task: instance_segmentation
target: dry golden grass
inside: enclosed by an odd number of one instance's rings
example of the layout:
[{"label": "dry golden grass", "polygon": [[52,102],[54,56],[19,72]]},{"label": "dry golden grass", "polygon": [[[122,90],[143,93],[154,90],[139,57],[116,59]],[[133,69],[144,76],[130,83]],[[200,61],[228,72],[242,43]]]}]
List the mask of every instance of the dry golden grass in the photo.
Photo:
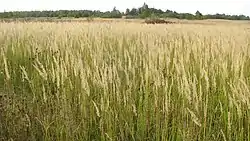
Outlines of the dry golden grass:
[{"label": "dry golden grass", "polygon": [[249,121],[250,97],[249,85],[250,81],[250,34],[249,27],[246,23],[224,22],[204,21],[195,21],[191,24],[149,25],[133,22],[118,21],[113,22],[98,22],[84,23],[80,22],[68,23],[0,23],[0,63],[0,129],[0,140],[147,140],[250,140],[250,125]]}]

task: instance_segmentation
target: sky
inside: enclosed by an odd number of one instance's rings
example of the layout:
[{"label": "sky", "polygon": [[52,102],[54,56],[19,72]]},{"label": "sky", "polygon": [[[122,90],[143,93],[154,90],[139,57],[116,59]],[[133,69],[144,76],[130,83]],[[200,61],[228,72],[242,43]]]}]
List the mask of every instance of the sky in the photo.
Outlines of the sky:
[{"label": "sky", "polygon": [[144,2],[148,4],[150,8],[151,7],[164,10],[169,9],[181,13],[194,13],[198,10],[204,14],[214,14],[218,13],[233,14],[237,15],[242,14],[250,16],[250,0],[0,0],[1,4],[0,5],[0,12],[7,11],[20,11],[43,10],[81,10],[85,9],[92,10],[98,10],[103,11],[112,10],[114,6],[120,11],[124,11],[128,8],[137,8],[143,5]]}]

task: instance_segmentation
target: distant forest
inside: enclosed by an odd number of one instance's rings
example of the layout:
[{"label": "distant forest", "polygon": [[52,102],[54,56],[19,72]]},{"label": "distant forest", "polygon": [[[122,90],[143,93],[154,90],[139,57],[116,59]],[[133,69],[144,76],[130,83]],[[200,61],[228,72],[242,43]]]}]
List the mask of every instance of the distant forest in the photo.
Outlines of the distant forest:
[{"label": "distant forest", "polygon": [[47,11],[20,11],[4,12],[0,13],[0,18],[26,18],[47,17],[55,17],[59,18],[68,17],[80,18],[84,17],[95,18],[93,17],[108,18],[120,18],[135,19],[139,18],[143,19],[148,18],[172,18],[183,19],[194,20],[213,19],[217,19],[238,20],[250,20],[250,16],[240,15],[235,15],[217,14],[211,15],[213,14],[204,15],[200,12],[198,10],[195,14],[185,13],[178,13],[174,11],[168,10],[164,11],[160,9],[150,8],[149,7],[145,2],[142,7],[129,9],[127,7],[126,12],[121,12],[114,7],[112,11],[101,12],[101,11],[96,10],[90,11],[92,10],[69,10]]}]

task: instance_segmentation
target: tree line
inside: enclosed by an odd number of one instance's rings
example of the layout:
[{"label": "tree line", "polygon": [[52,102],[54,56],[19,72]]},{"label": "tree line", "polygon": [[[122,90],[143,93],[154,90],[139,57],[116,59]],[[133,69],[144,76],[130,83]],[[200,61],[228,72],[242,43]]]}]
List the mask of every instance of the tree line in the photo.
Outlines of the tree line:
[{"label": "tree line", "polygon": [[204,15],[200,12],[198,10],[195,14],[187,13],[178,13],[175,11],[168,10],[164,11],[160,9],[153,8],[149,8],[149,7],[145,2],[141,7],[137,8],[133,8],[131,9],[127,8],[125,12],[121,12],[114,7],[112,11],[110,11],[102,12],[98,10],[68,10],[46,11],[23,11],[1,12],[0,14],[0,18],[14,18],[45,17],[58,17],[56,18],[71,17],[77,18],[86,17],[90,17],[111,18],[125,18],[130,19],[143,18],[141,19],[150,18],[170,18],[185,19],[192,20],[213,19],[217,19],[238,20],[250,20],[250,16],[240,15],[235,15],[217,14],[211,15],[213,14]]}]

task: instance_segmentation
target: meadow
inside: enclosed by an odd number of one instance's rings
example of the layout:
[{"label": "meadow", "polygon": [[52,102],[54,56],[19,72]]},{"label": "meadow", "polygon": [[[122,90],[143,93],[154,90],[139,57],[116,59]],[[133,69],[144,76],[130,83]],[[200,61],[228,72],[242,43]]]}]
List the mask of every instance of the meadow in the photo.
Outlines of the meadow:
[{"label": "meadow", "polygon": [[244,23],[216,22],[212,24],[191,24],[148,25],[137,22],[75,22],[71,23],[35,22],[13,22],[7,23],[1,22],[0,28],[0,140],[19,141],[60,141],[110,141],[142,141],[146,140],[159,141],[194,141],[198,140],[209,141],[237,141],[250,140],[250,24]]}]

